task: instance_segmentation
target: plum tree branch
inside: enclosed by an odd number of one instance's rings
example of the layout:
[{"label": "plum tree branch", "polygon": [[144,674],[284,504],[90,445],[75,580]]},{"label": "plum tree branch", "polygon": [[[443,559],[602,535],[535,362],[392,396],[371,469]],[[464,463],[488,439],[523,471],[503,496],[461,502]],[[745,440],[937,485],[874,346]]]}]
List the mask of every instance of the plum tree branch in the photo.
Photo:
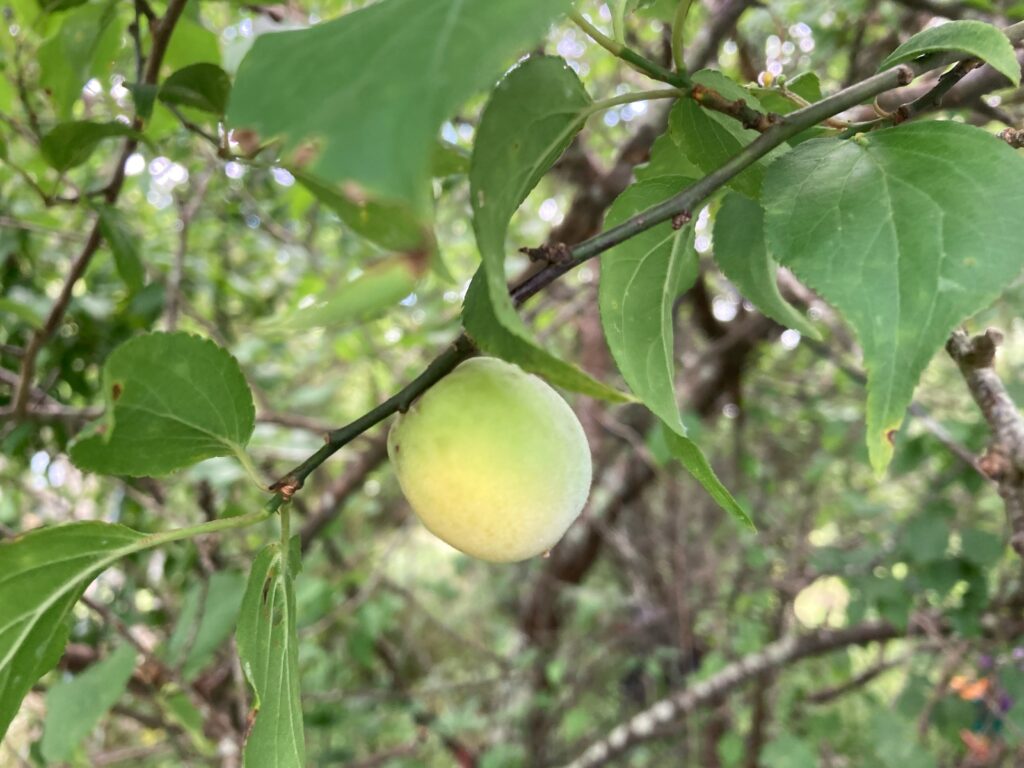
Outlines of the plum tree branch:
[{"label": "plum tree branch", "polygon": [[[959,57],[954,52],[931,55],[877,74],[786,116],[774,124],[715,171],[668,199],[641,212],[617,226],[609,229],[570,249],[571,255],[541,269],[513,289],[513,297],[520,303],[534,295],[555,279],[590,259],[623,242],[631,237],[679,214],[687,213],[733,178],[796,134],[888,90],[907,84],[920,74],[958,61]],[[1013,39],[1024,39],[1024,22],[1008,28],[1005,33]]]},{"label": "plum tree branch", "polygon": [[385,441],[381,439],[374,442],[361,454],[354,461],[338,479],[324,494],[316,512],[307,518],[301,528],[300,536],[302,552],[307,551],[320,533],[338,516],[346,499],[363,485],[367,478],[384,460],[387,454]]},{"label": "plum tree branch", "polygon": [[[879,73],[821,100],[789,114],[774,123],[719,168],[675,195],[572,247],[566,246],[559,249],[562,257],[543,266],[509,289],[513,300],[518,307],[566,273],[640,233],[680,214],[687,214],[737,175],[795,135],[844,111],[889,90],[906,85],[923,73],[958,62],[963,56],[954,52],[932,54]],[[477,351],[473,339],[463,333],[415,379],[393,396],[351,423],[327,434],[325,445],[270,486],[281,503],[287,501],[303,484],[311,472],[353,439],[395,413],[406,410],[415,399]],[[1003,30],[1012,41],[1024,40],[1024,21]]]},{"label": "plum tree branch", "polygon": [[678,7],[673,29],[672,51],[677,70],[672,71],[644,57],[618,40],[607,37],[578,12],[571,12],[569,18],[603,48],[635,69],[652,78],[675,86],[680,89],[680,95],[692,98],[704,108],[720,112],[738,120],[746,127],[762,131],[766,130],[780,119],[777,115],[762,112],[747,105],[743,99],[731,100],[711,89],[692,82],[686,71],[686,63],[683,56],[681,30],[690,5],[689,0],[684,0]]},{"label": "plum tree branch", "polygon": [[1002,340],[1002,333],[989,328],[985,333],[972,337],[962,330],[954,331],[946,346],[947,352],[957,364],[971,394],[989,424],[991,437],[987,452],[977,463],[981,472],[997,483],[998,492],[1003,499],[1011,532],[1011,547],[1024,559],[1024,419],[994,368],[995,351]]},{"label": "plum tree branch", "polygon": [[611,730],[606,736],[592,744],[564,768],[593,768],[604,765],[637,743],[655,736],[659,727],[679,719],[706,703],[718,699],[756,677],[803,659],[815,657],[848,647],[892,640],[903,634],[900,630],[885,622],[871,622],[838,630],[822,630],[804,635],[792,635],[781,639],[728,665],[717,673],[654,704]]},{"label": "plum tree branch", "polygon": [[288,500],[304,483],[309,474],[341,448],[363,433],[389,416],[407,410],[413,401],[450,372],[461,362],[476,353],[476,347],[467,335],[463,334],[427,367],[424,372],[394,395],[373,409],[349,424],[329,432],[326,436],[325,445],[288,473],[270,486],[282,502]]},{"label": "plum tree branch", "polygon": [[[51,339],[58,329],[69,306],[75,286],[82,277],[103,240],[98,217],[93,225],[79,254],[72,263],[56,300],[43,325],[34,332],[26,346],[20,369],[20,379],[13,398],[13,411],[15,418],[22,418],[26,411],[33,382],[37,358],[43,346]],[[174,29],[186,6],[188,0],[171,0],[163,17],[154,27],[152,47],[144,69],[142,80],[144,84],[153,85],[157,82],[161,66]],[[126,163],[138,146],[138,139],[135,135],[126,139],[110,181],[103,191],[103,199],[109,205],[115,203],[119,196],[124,183]],[[137,132],[142,126],[142,119],[137,113],[132,122]]]},{"label": "plum tree branch", "polygon": [[804,699],[806,704],[821,705],[828,704],[843,696],[860,689],[891,670],[900,667],[913,657],[912,651],[907,651],[891,659],[883,659],[867,669],[838,685],[828,687],[808,694]]}]

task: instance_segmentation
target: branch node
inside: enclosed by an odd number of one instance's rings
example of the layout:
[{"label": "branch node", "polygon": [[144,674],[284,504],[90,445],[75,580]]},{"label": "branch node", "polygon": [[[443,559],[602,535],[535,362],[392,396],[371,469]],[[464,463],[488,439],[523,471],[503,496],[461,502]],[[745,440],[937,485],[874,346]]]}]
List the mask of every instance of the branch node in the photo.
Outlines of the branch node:
[{"label": "branch node", "polygon": [[269,490],[280,494],[285,501],[289,501],[296,492],[301,489],[303,485],[303,481],[293,474],[289,474],[270,485]]},{"label": "branch node", "polygon": [[685,210],[673,216],[671,223],[672,227],[675,231],[680,229],[692,220],[692,214],[689,210]]},{"label": "branch node", "polygon": [[768,130],[783,119],[780,115],[773,113],[764,113],[749,106],[745,99],[730,100],[716,91],[695,83],[691,88],[689,94],[692,99],[703,107],[732,117],[740,122],[745,128],[755,130],[762,133]]},{"label": "branch node", "polygon": [[892,125],[898,125],[911,118],[912,114],[911,110],[908,104],[903,104],[889,114],[889,119]]},{"label": "branch node", "polygon": [[573,257],[572,250],[569,246],[562,242],[546,244],[539,247],[524,247],[519,249],[520,252],[528,256],[532,262],[542,261],[554,265],[559,265],[571,262]]},{"label": "branch node", "polygon": [[1007,477],[1013,468],[1010,459],[998,444],[989,447],[985,454],[978,461],[978,468],[988,477],[994,481],[998,482]]},{"label": "branch node", "polygon": [[1003,340],[1003,333],[990,327],[982,334],[972,337],[962,330],[954,331],[947,343],[946,348],[950,356],[957,364],[969,391],[988,423],[991,435],[987,451],[977,462],[979,470],[997,484],[999,493],[1003,500],[1011,534],[1010,544],[1015,551],[1024,559],[1024,418],[994,368],[994,356],[997,348]]},{"label": "branch node", "polygon": [[997,135],[1007,143],[1014,148],[1020,148],[1024,147],[1024,129],[1006,128]]},{"label": "branch node", "polygon": [[957,330],[952,333],[946,345],[947,352],[960,366],[974,369],[991,367],[993,363],[996,349],[1002,342],[1004,337],[1000,330],[993,328],[989,328],[985,332],[972,338],[964,330]]}]

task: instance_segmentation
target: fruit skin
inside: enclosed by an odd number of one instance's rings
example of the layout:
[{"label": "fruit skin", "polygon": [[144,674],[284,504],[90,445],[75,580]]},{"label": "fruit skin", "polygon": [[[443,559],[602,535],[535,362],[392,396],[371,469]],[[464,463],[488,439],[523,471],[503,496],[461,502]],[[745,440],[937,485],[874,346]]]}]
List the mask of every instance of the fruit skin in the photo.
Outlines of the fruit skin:
[{"label": "fruit skin", "polygon": [[388,451],[404,495],[424,525],[438,537],[462,552],[490,562],[515,562],[546,552],[560,539],[585,505],[592,479],[591,455],[584,431],[569,405],[544,381],[496,358],[478,357],[464,362],[419,398],[393,426],[388,437]]}]

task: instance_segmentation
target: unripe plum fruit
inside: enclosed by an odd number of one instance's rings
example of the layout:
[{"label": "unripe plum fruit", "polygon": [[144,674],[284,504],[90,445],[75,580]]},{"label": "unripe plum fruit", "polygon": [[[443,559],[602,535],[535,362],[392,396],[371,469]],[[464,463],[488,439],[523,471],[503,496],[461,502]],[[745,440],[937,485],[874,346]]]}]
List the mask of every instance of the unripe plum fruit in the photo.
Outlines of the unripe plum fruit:
[{"label": "unripe plum fruit", "polygon": [[388,451],[404,495],[424,525],[438,537],[466,554],[492,562],[517,562],[548,551],[559,540],[582,510],[590,489],[592,474],[590,451],[582,426],[567,403],[547,383],[511,364],[494,358],[478,357],[464,362],[420,397],[395,423],[388,437]]}]

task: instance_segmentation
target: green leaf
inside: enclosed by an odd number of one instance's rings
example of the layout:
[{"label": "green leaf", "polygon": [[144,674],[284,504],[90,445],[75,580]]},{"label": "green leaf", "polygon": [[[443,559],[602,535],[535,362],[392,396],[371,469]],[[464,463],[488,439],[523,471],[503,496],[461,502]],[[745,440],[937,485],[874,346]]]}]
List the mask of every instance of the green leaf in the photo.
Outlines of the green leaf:
[{"label": "green leaf", "polygon": [[153,114],[154,105],[159,91],[158,86],[147,83],[125,83],[125,86],[132,96],[135,107],[136,115],[141,119],[145,121],[149,121]]},{"label": "green leaf", "polygon": [[691,439],[678,433],[674,427],[667,425],[667,429],[663,430],[665,439],[671,453],[683,466],[704,488],[716,503],[747,528],[754,531],[755,527],[748,513],[732,495],[717,476],[699,446]]},{"label": "green leaf", "polygon": [[961,551],[965,559],[983,568],[991,567],[1000,560],[1006,550],[1004,538],[982,530],[973,528],[961,531]]},{"label": "green leaf", "polygon": [[948,522],[938,516],[921,514],[908,521],[901,537],[901,549],[910,561],[923,564],[942,560],[945,555],[949,540]]},{"label": "green leaf", "polygon": [[[682,147],[690,161],[706,174],[716,170],[759,135],[756,131],[744,128],[733,118],[705,109],[688,97],[676,102],[670,113],[669,126],[678,146]],[[728,99],[742,99],[755,109],[762,108],[755,97],[734,82],[717,71],[703,70],[693,74],[693,82],[713,89]],[[760,160],[729,181],[728,186],[755,199],[759,197],[766,162]],[[767,156],[784,152],[785,148],[779,148]]]},{"label": "green leaf", "polygon": [[249,732],[244,749],[244,765],[249,768],[304,768],[305,752],[298,672],[298,654],[295,618],[294,557],[283,551],[280,543],[271,543],[261,550],[254,561],[242,603],[236,638],[242,667],[254,693],[255,721]]},{"label": "green leaf", "polygon": [[[602,323],[611,353],[630,388],[666,427],[664,437],[670,452],[701,484],[718,504],[746,526],[753,528],[750,518],[717,477],[699,447],[689,438],[679,412],[675,390],[673,307],[675,300],[692,285],[698,274],[699,264],[693,245],[693,226],[675,230],[669,221],[643,232],[608,251],[602,256],[599,301]],[[681,177],[658,177],[634,183],[615,200],[606,218],[610,227],[681,191],[691,180]]]},{"label": "green leaf", "polygon": [[22,700],[37,680],[54,666],[62,654],[67,638],[67,620],[73,607],[86,587],[98,573],[124,555],[146,548],[146,537],[123,526],[96,522],[83,522],[36,530],[0,544],[0,736],[4,733],[18,710]]},{"label": "green leaf", "polygon": [[818,756],[816,750],[807,742],[797,737],[784,732],[775,738],[765,746],[762,761],[764,768],[813,768],[818,765]]},{"label": "green leaf", "polygon": [[360,321],[370,319],[394,307],[414,290],[417,280],[416,270],[405,257],[400,256],[374,265],[357,277],[334,290],[323,300],[290,312],[282,318],[268,322],[266,327],[278,331],[292,332],[316,328],[341,329]]},{"label": "green leaf", "polygon": [[172,686],[165,686],[155,697],[161,710],[165,713],[169,722],[179,727],[188,737],[193,747],[205,757],[212,759],[217,757],[217,746],[209,740],[204,731],[204,715],[199,710],[186,693]]},{"label": "green leaf", "polygon": [[217,115],[224,115],[231,87],[230,79],[226,72],[215,64],[203,62],[187,66],[173,73],[164,80],[159,89],[158,98],[162,103],[181,107],[189,107]]},{"label": "green leaf", "polygon": [[555,386],[611,402],[631,402],[633,398],[594,379],[578,368],[563,361],[508,330],[496,319],[484,278],[479,270],[471,282],[464,301],[462,317],[464,326],[479,348],[488,353],[517,364],[524,369],[542,376]]},{"label": "green leaf", "polygon": [[71,9],[84,4],[88,0],[37,0],[39,6],[42,11],[46,13],[53,13]]},{"label": "green leaf", "polygon": [[1010,41],[1000,29],[987,23],[975,20],[955,20],[923,30],[913,36],[894,51],[879,65],[879,71],[891,68],[899,64],[916,59],[927,54],[943,51],[957,51],[986,62],[1009,79],[1016,86],[1020,84],[1021,69]]},{"label": "green leaf", "polygon": [[813,140],[800,145],[772,165],[765,184],[766,236],[770,253],[841,312],[858,335],[868,375],[867,441],[872,464],[880,472],[889,464],[893,450],[890,438],[900,426],[920,373],[954,327],[993,301],[1020,272],[1024,257],[1019,244],[1024,240],[1024,160],[1003,142],[981,130],[946,120],[872,132],[853,141]]},{"label": "green leaf", "polygon": [[782,87],[750,87],[750,93],[754,94],[764,109],[782,115],[787,114],[800,108],[801,104],[796,100],[786,95],[785,91],[794,94],[810,104],[822,99],[819,77],[814,72],[805,72],[784,83],[785,92]]},{"label": "green leaf", "polygon": [[580,80],[561,57],[533,55],[509,72],[490,96],[477,127],[469,173],[470,192],[476,241],[488,273],[488,284],[494,302],[500,297],[514,315],[505,280],[505,240],[510,220],[530,191],[553,166],[593,111],[593,102]]},{"label": "green leaf", "polygon": [[809,103],[813,103],[821,100],[823,96],[818,75],[814,72],[803,72],[787,82],[786,85],[787,89],[799,96]]},{"label": "green leaf", "polygon": [[769,254],[764,240],[764,212],[760,204],[738,193],[729,193],[715,216],[714,231],[714,257],[725,276],[734,283],[743,295],[768,317],[813,339],[821,339],[820,334],[800,313],[780,295],[776,281],[776,264]]},{"label": "green leaf", "polygon": [[682,137],[669,125],[664,132],[656,139],[652,146],[649,161],[645,164],[638,167],[635,172],[636,179],[641,181],[662,176],[681,176],[689,178],[700,178],[703,174],[700,169],[688,159],[685,148],[681,145]]},{"label": "green leaf", "polygon": [[297,182],[333,211],[355,232],[389,250],[416,255],[429,252],[434,248],[433,233],[429,227],[425,227],[407,206],[368,198],[351,188],[332,184],[291,165],[290,170]]},{"label": "green leaf", "polygon": [[210,662],[216,652],[231,634],[237,623],[244,587],[244,576],[236,571],[217,571],[211,575],[208,582],[195,584],[186,595],[181,613],[167,647],[168,663],[180,665],[182,674],[186,680],[191,680]]},{"label": "green leaf", "polygon": [[145,270],[140,257],[138,243],[122,212],[111,206],[98,206],[98,218],[100,230],[113,254],[117,271],[130,293],[135,293],[143,288],[145,280]]},{"label": "green leaf", "polygon": [[104,139],[138,135],[129,125],[118,122],[99,123],[87,121],[74,121],[57,125],[42,138],[40,147],[42,156],[51,167],[62,173],[87,162],[100,143]]},{"label": "green leaf", "polygon": [[121,697],[135,668],[135,650],[130,646],[121,646],[106,658],[90,667],[69,681],[59,681],[46,694],[46,713],[41,748],[42,755],[49,763],[68,761],[80,743],[93,729],[104,715]]},{"label": "green leaf", "polygon": [[[199,63],[209,63],[220,65],[221,61],[220,43],[217,34],[205,27],[199,20],[198,13],[189,14],[187,10],[175,25],[164,60],[165,66],[175,70]],[[193,8],[198,8],[199,3],[189,4]]]},{"label": "green leaf", "polygon": [[228,108],[228,121],[233,127],[253,129],[262,140],[281,138],[285,155],[311,143],[318,152],[308,171],[330,183],[340,183],[363,199],[407,206],[417,219],[425,222],[430,212],[430,165],[439,126],[469,97],[491,83],[514,58],[540,38],[549,24],[569,7],[568,0],[465,0],[445,3],[416,0],[384,0],[311,28],[259,36],[240,66]]},{"label": "green leaf", "polygon": [[62,120],[69,119],[74,103],[81,97],[83,85],[92,77],[101,77],[109,72],[120,48],[123,26],[118,17],[116,0],[110,2],[84,4],[63,14],[56,31],[39,46],[38,57],[41,84],[51,96],[57,116]]},{"label": "green leaf", "polygon": [[505,267],[506,237],[510,220],[525,198],[563,152],[582,127],[594,104],[576,75],[560,57],[531,56],[508,73],[495,89],[486,105],[477,130],[470,167],[470,192],[476,241],[480,250],[492,308],[499,323],[526,342],[531,338],[509,297]]},{"label": "green leaf", "polygon": [[470,153],[463,148],[443,140],[438,140],[432,153],[431,174],[436,178],[443,178],[456,175],[468,174],[470,165]]},{"label": "green leaf", "polygon": [[13,315],[34,328],[41,328],[45,325],[46,312],[34,302],[31,302],[14,297],[0,296],[0,313]]},{"label": "green leaf", "polygon": [[[686,436],[676,400],[672,309],[675,299],[696,279],[698,264],[693,245],[693,227],[689,226],[676,230],[669,221],[640,233],[602,255],[599,291],[599,306],[602,323],[610,351],[629,387],[649,409],[679,435]],[[639,212],[678,193],[690,180],[680,177],[661,177],[634,183],[615,200],[606,217],[607,226],[617,225]]]},{"label": "green leaf", "polygon": [[232,455],[247,463],[243,449],[253,431],[255,416],[252,395],[235,358],[211,341],[182,332],[145,334],[118,346],[105,363],[103,379],[107,408],[105,418],[77,438],[70,451],[73,462],[83,470],[108,474],[136,476],[165,474],[210,457]]},{"label": "green leaf", "polygon": [[469,333],[482,348],[547,378],[557,385],[594,395],[621,399],[621,395],[592,380],[589,376],[538,348],[510,299],[504,268],[506,236],[510,219],[535,185],[552,166],[578,132],[591,111],[592,101],[573,71],[559,57],[531,56],[507,74],[492,94],[479,123],[470,166],[470,193],[474,214],[474,228],[483,263],[474,280],[474,286],[484,279],[488,296],[480,297],[472,286],[467,296],[463,320]]},{"label": "green leaf", "polygon": [[877,764],[886,768],[935,768],[936,764],[935,758],[924,748],[916,734],[915,724],[897,713],[887,710],[879,709],[871,715],[869,728],[871,741],[879,761]]}]

